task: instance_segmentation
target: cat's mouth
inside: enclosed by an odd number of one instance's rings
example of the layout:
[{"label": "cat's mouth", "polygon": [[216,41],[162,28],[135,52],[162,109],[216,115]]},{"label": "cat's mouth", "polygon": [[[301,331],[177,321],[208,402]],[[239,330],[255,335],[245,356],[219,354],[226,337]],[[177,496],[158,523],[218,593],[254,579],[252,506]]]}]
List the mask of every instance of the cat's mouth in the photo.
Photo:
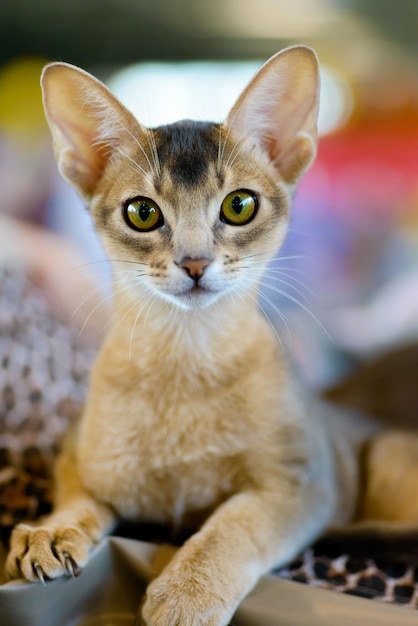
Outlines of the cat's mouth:
[{"label": "cat's mouth", "polygon": [[207,288],[200,285],[195,285],[190,289],[189,288],[188,293],[194,294],[198,294],[213,293],[213,291]]},{"label": "cat's mouth", "polygon": [[183,308],[191,309],[200,308],[205,308],[218,299],[222,291],[213,289],[197,284],[195,285],[176,294],[174,297],[178,304]]}]

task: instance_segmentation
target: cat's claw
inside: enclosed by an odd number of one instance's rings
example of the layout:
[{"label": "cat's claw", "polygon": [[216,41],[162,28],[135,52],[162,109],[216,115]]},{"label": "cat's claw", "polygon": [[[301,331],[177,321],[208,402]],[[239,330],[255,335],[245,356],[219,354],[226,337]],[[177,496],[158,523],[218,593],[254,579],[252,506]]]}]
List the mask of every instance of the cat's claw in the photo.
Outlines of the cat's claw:
[{"label": "cat's claw", "polygon": [[66,553],[63,554],[64,558],[65,568],[69,575],[73,578],[78,577],[82,572],[82,568],[80,568],[70,554]]},{"label": "cat's claw", "polygon": [[45,581],[46,576],[41,566],[38,562],[34,562],[32,565],[33,570],[36,576],[40,582],[45,588],[46,586],[46,579]]},{"label": "cat's claw", "polygon": [[20,524],[14,529],[11,539],[11,547],[9,555],[6,561],[6,574],[9,579],[23,578],[30,582],[39,582],[44,584],[48,581],[67,576],[74,578],[80,575],[87,561],[89,551],[93,545],[92,541],[82,528],[72,525],[60,527],[54,526],[42,526],[32,527],[26,524]]}]

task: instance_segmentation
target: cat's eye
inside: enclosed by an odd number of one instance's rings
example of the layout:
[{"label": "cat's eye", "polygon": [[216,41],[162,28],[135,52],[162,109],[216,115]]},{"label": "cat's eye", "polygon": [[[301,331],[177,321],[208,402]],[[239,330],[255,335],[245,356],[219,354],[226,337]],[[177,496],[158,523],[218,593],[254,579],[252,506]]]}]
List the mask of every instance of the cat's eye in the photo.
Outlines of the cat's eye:
[{"label": "cat's eye", "polygon": [[257,197],[252,193],[246,190],[237,190],[227,195],[223,201],[221,206],[220,219],[227,224],[239,226],[249,223],[254,217],[257,211],[258,205]]},{"label": "cat's eye", "polygon": [[138,231],[146,232],[154,230],[163,225],[164,221],[163,215],[160,209],[156,203],[150,199],[145,197],[138,197],[126,203],[124,211],[125,220],[130,227]]}]

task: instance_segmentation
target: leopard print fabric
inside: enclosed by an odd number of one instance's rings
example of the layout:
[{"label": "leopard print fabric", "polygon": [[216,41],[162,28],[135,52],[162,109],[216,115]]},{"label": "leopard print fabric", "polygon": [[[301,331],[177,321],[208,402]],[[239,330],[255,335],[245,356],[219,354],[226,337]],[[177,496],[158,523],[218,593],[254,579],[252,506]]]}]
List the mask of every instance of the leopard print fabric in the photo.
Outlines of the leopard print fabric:
[{"label": "leopard print fabric", "polygon": [[[69,424],[78,414],[85,398],[89,373],[95,350],[79,337],[77,331],[54,310],[42,290],[28,277],[22,268],[0,268],[0,540],[7,545],[12,527],[22,520],[33,520],[51,510],[52,494],[52,467],[62,436]],[[273,573],[280,577],[302,582],[315,586],[398,604],[413,608],[418,608],[418,570],[406,565],[380,564],[370,560],[363,560],[340,554],[330,554],[314,548],[308,550],[285,568]]]},{"label": "leopard print fabric", "polygon": [[22,519],[32,520],[51,509],[51,469],[62,435],[80,410],[85,396],[89,369],[95,352],[79,337],[77,331],[54,310],[43,291],[29,278],[22,267],[0,268],[0,540],[6,541],[13,526]]},{"label": "leopard print fabric", "polygon": [[378,561],[346,555],[324,554],[323,550],[314,546],[285,568],[273,573],[280,577],[308,584],[320,588],[333,590],[365,598],[373,599],[389,603],[393,603],[414,609],[418,609],[418,568],[410,566],[406,563],[395,563],[388,561]]}]

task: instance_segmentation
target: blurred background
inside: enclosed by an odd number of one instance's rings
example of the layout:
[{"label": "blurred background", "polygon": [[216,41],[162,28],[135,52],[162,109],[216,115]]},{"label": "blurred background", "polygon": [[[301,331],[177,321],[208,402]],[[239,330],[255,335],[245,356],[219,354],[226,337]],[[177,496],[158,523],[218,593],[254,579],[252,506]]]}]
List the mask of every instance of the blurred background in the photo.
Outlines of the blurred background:
[{"label": "blurred background", "polygon": [[62,60],[81,66],[104,80],[144,123],[153,125],[185,117],[221,120],[246,82],[265,59],[287,45],[302,43],[313,46],[321,58],[322,80],[319,151],[315,164],[300,185],[295,202],[290,234],[266,281],[261,302],[310,381],[320,386],[331,382],[362,359],[418,337],[418,0],[141,0],[1,0],[0,5],[0,212],[11,218],[33,222],[65,234],[92,262],[102,257],[88,218],[75,194],[57,175],[40,100],[39,75],[45,61]]}]

